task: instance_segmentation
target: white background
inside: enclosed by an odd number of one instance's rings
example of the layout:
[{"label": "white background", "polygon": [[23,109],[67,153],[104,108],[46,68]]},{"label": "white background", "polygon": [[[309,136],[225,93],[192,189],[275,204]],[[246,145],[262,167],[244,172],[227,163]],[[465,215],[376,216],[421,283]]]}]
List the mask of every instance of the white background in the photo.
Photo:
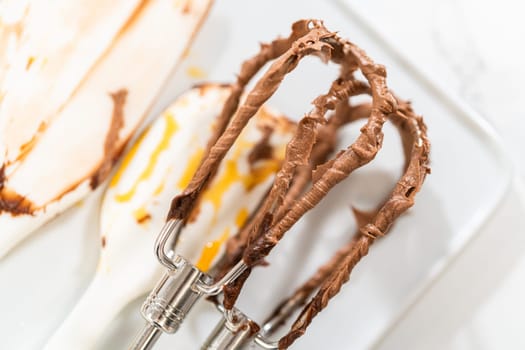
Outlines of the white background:
[{"label": "white background", "polygon": [[401,320],[378,345],[378,349],[449,349],[454,350],[525,349],[525,225],[523,217],[523,182],[525,178],[525,79],[525,24],[523,18],[525,11],[525,2],[512,0],[444,0],[440,1],[420,0],[375,0],[363,1],[347,0],[378,27],[400,51],[414,59],[423,71],[461,97],[487,119],[498,132],[515,162],[516,170],[515,190],[484,229],[405,319]]},{"label": "white background", "polygon": [[[390,39],[392,45],[416,61],[422,71],[466,101],[490,122],[500,135],[516,166],[516,176],[513,193],[505,200],[497,212],[476,237],[403,319],[396,323],[387,334],[376,344],[375,349],[449,349],[454,350],[525,349],[525,225],[524,204],[525,157],[523,151],[525,144],[525,110],[522,106],[525,96],[525,71],[519,64],[525,64],[525,26],[521,21],[525,8],[523,0],[478,1],[472,0],[445,0],[439,1],[417,0],[372,0],[366,1],[344,0],[352,4],[374,23],[376,28]],[[85,236],[78,236],[77,246],[83,247]],[[73,306],[74,301],[71,297],[68,301]],[[40,321],[32,314],[33,321]],[[88,264],[78,265],[85,269]]]}]

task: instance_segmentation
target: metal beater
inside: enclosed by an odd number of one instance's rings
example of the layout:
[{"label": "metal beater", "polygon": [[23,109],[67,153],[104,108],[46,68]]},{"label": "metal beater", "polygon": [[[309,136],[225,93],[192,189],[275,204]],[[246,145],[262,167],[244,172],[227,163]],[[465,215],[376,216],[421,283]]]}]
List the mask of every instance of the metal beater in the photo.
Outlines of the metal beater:
[{"label": "metal beater", "polygon": [[[162,229],[155,243],[155,254],[160,263],[167,268],[166,273],[151,292],[142,306],[141,312],[147,323],[129,349],[134,350],[143,350],[152,349],[156,342],[163,333],[173,334],[177,331],[187,315],[198,300],[204,297],[215,296],[221,293],[223,286],[234,281],[248,267],[241,261],[221,279],[213,284],[211,278],[181,256],[176,254],[169,246],[179,236],[183,226],[181,220],[169,220]],[[277,343],[266,340],[262,332],[253,332],[251,325],[253,322],[238,309],[226,310],[219,304],[217,308],[224,316],[205,342],[201,349],[231,350],[240,349],[251,339],[262,349],[278,349]],[[261,330],[272,328],[272,323],[267,323]]]}]

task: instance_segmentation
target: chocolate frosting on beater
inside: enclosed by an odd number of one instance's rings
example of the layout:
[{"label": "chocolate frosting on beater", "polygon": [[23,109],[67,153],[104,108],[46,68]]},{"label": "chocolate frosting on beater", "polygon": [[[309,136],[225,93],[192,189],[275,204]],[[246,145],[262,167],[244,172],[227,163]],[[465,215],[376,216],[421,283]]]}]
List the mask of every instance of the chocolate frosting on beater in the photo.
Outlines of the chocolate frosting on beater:
[{"label": "chocolate frosting on beater", "polygon": [[[252,268],[261,263],[287,232],[303,215],[318,204],[330,190],[356,170],[373,160],[382,145],[384,123],[389,119],[396,125],[401,135],[406,162],[405,171],[390,195],[371,217],[362,217],[363,223],[352,240],[343,248],[290,298],[301,299],[300,306],[317,289],[315,296],[308,302],[288,333],[278,342],[281,349],[287,348],[303,333],[314,318],[348,279],[353,268],[361,258],[367,254],[369,247],[377,238],[385,235],[395,220],[414,203],[414,196],[420,189],[429,168],[429,143],[426,137],[426,127],[421,118],[414,113],[408,103],[395,98],[386,85],[386,69],[369,58],[363,50],[329,30],[319,20],[302,20],[294,23],[290,36],[262,45],[259,53],[243,63],[236,82],[219,118],[216,133],[211,140],[205,157],[185,191],[173,199],[168,218],[186,221],[200,194],[214,175],[220,163],[249,120],[276,91],[285,77],[297,66],[302,58],[309,55],[317,56],[324,62],[332,61],[340,66],[340,75],[332,84],[328,92],[312,101],[313,107],[297,124],[296,131],[286,149],[284,161],[268,194],[239,233],[228,240],[225,254],[211,272],[218,279],[242,259],[249,268],[231,284],[224,287],[224,307],[229,310],[233,307]],[[338,130],[343,126],[358,119],[366,120],[353,144],[338,152],[333,158],[329,159],[335,148]],[[250,80],[268,62],[274,60],[246,97],[241,105],[240,98]],[[352,106],[349,101],[350,97],[363,94],[371,96],[371,103]],[[360,81],[355,75],[358,69],[367,81]]]}]

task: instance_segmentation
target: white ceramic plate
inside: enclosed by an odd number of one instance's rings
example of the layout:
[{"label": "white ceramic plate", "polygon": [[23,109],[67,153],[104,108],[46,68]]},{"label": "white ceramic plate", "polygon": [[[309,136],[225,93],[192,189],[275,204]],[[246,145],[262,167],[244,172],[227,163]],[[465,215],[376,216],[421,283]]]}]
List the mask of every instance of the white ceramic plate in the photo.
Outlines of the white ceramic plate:
[{"label": "white ceramic plate", "polygon": [[[256,53],[260,41],[269,41],[279,34],[286,35],[292,22],[301,18],[322,18],[327,26],[361,46],[378,62],[387,65],[389,86],[401,97],[412,100],[416,111],[425,116],[432,145],[432,171],[416,201],[416,206],[396,224],[389,236],[373,247],[370,253],[355,270],[350,281],[328,307],[313,323],[306,335],[296,343],[296,349],[318,349],[329,344],[331,348],[367,349],[397,320],[451,259],[469,240],[498,204],[506,192],[510,181],[510,166],[495,137],[482,120],[430,83],[357,17],[336,3],[323,1],[248,1],[222,0],[217,2],[183,65],[165,90],[151,114],[155,115],[195,81],[187,75],[188,68],[200,68],[209,80],[231,82],[242,60]],[[0,263],[0,332],[3,349],[39,349],[72,308],[91,278],[96,267],[99,244],[98,223],[99,192],[45,226]],[[373,207],[391,188],[400,172],[401,162],[399,140],[392,127],[387,126],[384,147],[372,165],[359,171],[346,181],[289,233],[282,244],[271,254],[269,267],[256,270],[241,298],[240,307],[256,320],[261,320],[279,300],[290,292],[341,244],[346,241],[355,228],[349,209],[350,204],[364,209]],[[319,63],[316,59],[308,59],[294,72],[270,103],[292,117],[299,117],[310,108],[309,101],[326,90],[336,71]],[[219,317],[210,306],[201,303],[176,335],[162,337],[158,349],[197,349]],[[143,323],[137,311],[142,298],[126,309],[101,341],[99,349],[125,349]],[[355,139],[359,125],[347,128],[341,147]],[[298,271],[290,265],[301,267]]]}]

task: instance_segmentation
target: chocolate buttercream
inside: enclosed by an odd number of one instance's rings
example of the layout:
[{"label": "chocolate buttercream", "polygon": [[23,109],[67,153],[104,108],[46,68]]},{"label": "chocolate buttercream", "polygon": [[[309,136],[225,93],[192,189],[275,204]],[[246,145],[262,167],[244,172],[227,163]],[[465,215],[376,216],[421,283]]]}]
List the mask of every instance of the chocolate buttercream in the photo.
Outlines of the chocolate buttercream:
[{"label": "chocolate buttercream", "polygon": [[0,192],[4,187],[5,182],[6,178],[5,169],[5,164],[3,164],[0,168]]},{"label": "chocolate buttercream", "polygon": [[290,306],[284,315],[280,315],[282,320],[286,319],[294,309],[303,304],[314,290],[319,289],[316,295],[305,307],[287,334],[280,339],[279,348],[287,348],[300,336],[304,333],[314,317],[326,306],[331,298],[339,291],[341,287],[348,279],[353,268],[361,258],[367,254],[369,246],[373,243],[375,239],[384,236],[394,221],[407,209],[413,205],[414,196],[419,190],[429,169],[428,164],[429,143],[426,137],[426,128],[421,117],[415,115],[409,104],[398,100],[398,111],[390,116],[390,120],[394,123],[400,132],[406,159],[405,172],[386,201],[380,207],[375,214],[354,212],[358,223],[359,231],[348,244],[343,247],[304,284],[298,289],[274,311],[273,316],[283,312],[283,305],[293,305],[293,310]]},{"label": "chocolate buttercream", "polygon": [[[321,21],[303,20],[293,24],[291,36],[261,45],[261,51],[242,65],[241,71],[218,120],[216,132],[210,143],[205,157],[185,191],[173,199],[168,218],[186,220],[197,202],[200,194],[213,176],[223,158],[249,120],[276,91],[287,74],[295,68],[303,57],[314,54],[324,62],[331,61],[340,65],[340,76],[332,83],[329,92],[313,100],[313,109],[298,122],[296,131],[286,148],[285,159],[267,196],[239,233],[228,240],[225,254],[210,273],[218,279],[242,259],[248,268],[237,280],[224,287],[224,305],[227,310],[233,307],[245,282],[254,266],[264,263],[265,258],[290,228],[306,213],[321,201],[330,190],[356,170],[373,160],[382,145],[383,136],[382,127],[390,119],[400,131],[406,160],[405,172],[389,197],[372,216],[363,215],[358,219],[359,231],[349,243],[343,247],[309,280],[290,297],[300,306],[317,290],[316,295],[308,302],[288,334],[279,340],[279,348],[287,348],[304,333],[309,324],[348,279],[353,268],[361,258],[367,254],[369,247],[376,239],[385,235],[395,220],[414,203],[414,197],[419,190],[429,169],[428,164],[429,145],[426,135],[426,127],[421,118],[412,111],[409,103],[396,99],[386,86],[386,69],[369,58],[365,52],[352,43],[327,30]],[[335,140],[341,126],[362,118],[366,120],[355,142],[329,159],[335,148]],[[273,59],[271,65],[250,91],[242,105],[239,99],[247,84],[264,65]],[[349,101],[350,97],[363,94],[371,96],[371,103],[352,106]],[[360,81],[353,75],[358,69],[367,81]]]},{"label": "chocolate buttercream", "polygon": [[118,146],[119,136],[120,129],[123,127],[124,121],[124,106],[126,102],[128,91],[125,89],[121,89],[113,93],[110,94],[113,104],[112,120],[105,138],[104,147],[104,157],[101,165],[95,174],[91,177],[90,186],[94,189],[108,176],[111,171],[113,165],[118,158],[124,146],[125,145]]},{"label": "chocolate buttercream", "polygon": [[22,215],[32,215],[36,209],[33,203],[24,196],[17,193],[6,188],[2,188],[0,191],[0,213],[5,212],[9,213],[13,216]]},{"label": "chocolate buttercream", "polygon": [[21,195],[5,187],[6,178],[5,169],[5,163],[0,169],[0,213],[5,212],[9,213],[14,216],[19,215],[32,215],[35,209],[34,204],[24,196]]}]

